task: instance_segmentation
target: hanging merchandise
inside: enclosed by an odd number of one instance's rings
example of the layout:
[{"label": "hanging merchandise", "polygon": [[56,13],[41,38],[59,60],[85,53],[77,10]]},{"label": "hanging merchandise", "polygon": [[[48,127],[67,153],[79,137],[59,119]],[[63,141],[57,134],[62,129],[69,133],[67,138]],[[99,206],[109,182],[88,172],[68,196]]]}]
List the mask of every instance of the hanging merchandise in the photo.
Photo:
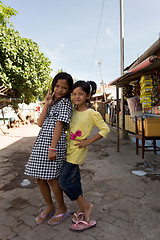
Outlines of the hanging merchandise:
[{"label": "hanging merchandise", "polygon": [[138,96],[134,96],[136,97],[129,98],[127,99],[128,107],[129,108],[131,117],[133,117],[138,116],[136,117],[141,116],[142,116],[142,104],[140,102],[140,97]]},{"label": "hanging merchandise", "polygon": [[160,79],[158,75],[156,76],[154,75],[152,76],[153,80],[153,90],[151,98],[151,105],[154,106],[160,106]]},{"label": "hanging merchandise", "polygon": [[134,97],[134,90],[132,85],[128,85],[124,87],[123,88],[123,95],[125,99],[129,98]]},{"label": "hanging merchandise", "polygon": [[153,83],[152,85],[153,80],[151,76],[152,75],[143,76],[145,75],[143,75],[140,80],[140,87],[141,85],[140,93],[140,101],[142,104],[142,109],[150,108],[152,107],[151,103],[152,103],[151,97],[153,92]]},{"label": "hanging merchandise", "polygon": [[138,80],[135,84],[134,82],[134,96],[140,96],[140,86],[138,82]]}]

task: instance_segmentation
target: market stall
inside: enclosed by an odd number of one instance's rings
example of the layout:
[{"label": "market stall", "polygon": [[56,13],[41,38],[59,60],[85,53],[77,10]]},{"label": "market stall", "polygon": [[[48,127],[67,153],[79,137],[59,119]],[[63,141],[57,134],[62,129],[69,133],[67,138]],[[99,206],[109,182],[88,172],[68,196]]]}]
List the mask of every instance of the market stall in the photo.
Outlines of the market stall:
[{"label": "market stall", "polygon": [[[130,112],[129,116],[130,120],[134,125],[134,133],[136,132],[135,129],[135,116],[139,120],[140,118],[144,120],[144,136],[146,136],[149,130],[149,137],[155,137],[154,141],[155,140],[160,140],[160,57],[153,55],[146,59],[116,80],[110,83],[112,85],[116,85],[118,89],[119,87],[123,87],[123,91],[124,97],[127,101]],[[154,152],[157,153],[160,149],[156,145],[156,151],[154,148]],[[142,123],[139,122],[138,128],[142,128]],[[120,115],[120,110],[119,113]]]},{"label": "market stall", "polygon": [[105,96],[106,100],[105,102],[104,95],[104,94],[98,93],[97,93],[93,95],[91,99],[91,107],[93,108],[101,114],[104,120],[106,120],[106,111],[108,110],[107,107],[111,100],[107,98],[111,95],[109,94],[111,93],[107,94],[105,92]]}]

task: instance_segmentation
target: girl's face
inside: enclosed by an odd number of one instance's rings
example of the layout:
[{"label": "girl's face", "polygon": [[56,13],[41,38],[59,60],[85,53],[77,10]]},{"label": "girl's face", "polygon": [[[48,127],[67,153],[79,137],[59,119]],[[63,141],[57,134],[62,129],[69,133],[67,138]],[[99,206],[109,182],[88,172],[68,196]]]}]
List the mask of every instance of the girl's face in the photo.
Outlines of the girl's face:
[{"label": "girl's face", "polygon": [[86,105],[86,100],[89,99],[90,96],[88,95],[87,94],[85,91],[83,91],[81,87],[78,87],[74,89],[72,93],[72,97],[73,103],[77,105],[77,106],[81,106]]},{"label": "girl's face", "polygon": [[69,86],[67,80],[65,79],[59,79],[56,84],[54,88],[54,92],[55,100],[56,100],[63,97],[67,95],[69,90]]}]

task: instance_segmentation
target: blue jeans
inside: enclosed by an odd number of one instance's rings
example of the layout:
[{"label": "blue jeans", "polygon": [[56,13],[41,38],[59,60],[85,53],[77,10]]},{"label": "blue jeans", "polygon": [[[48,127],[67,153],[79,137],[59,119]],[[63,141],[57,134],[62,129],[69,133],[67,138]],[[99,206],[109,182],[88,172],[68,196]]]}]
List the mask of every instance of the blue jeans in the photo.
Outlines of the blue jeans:
[{"label": "blue jeans", "polygon": [[81,178],[80,174],[79,165],[74,164],[67,162],[65,162],[63,166],[62,171],[58,179],[59,184],[61,188],[65,193],[72,201],[77,200],[80,195],[82,195]]}]

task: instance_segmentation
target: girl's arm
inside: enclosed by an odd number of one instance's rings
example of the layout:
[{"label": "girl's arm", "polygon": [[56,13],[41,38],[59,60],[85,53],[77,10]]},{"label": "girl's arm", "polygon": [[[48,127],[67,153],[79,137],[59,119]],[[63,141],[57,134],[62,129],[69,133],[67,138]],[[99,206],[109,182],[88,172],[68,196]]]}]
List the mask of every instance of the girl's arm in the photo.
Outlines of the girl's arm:
[{"label": "girl's arm", "polygon": [[79,142],[74,145],[76,145],[80,147],[78,148],[82,148],[89,145],[94,142],[104,137],[105,138],[109,132],[110,131],[109,128],[102,118],[100,114],[100,113],[95,111],[93,114],[92,119],[93,117],[94,126],[97,126],[99,129],[100,130],[99,133],[98,133],[92,137],[87,139],[81,140],[77,140],[77,139],[75,140]]},{"label": "girl's arm", "polygon": [[45,104],[43,108],[42,113],[41,113],[39,118],[37,120],[38,126],[41,127],[42,127],[44,121],[46,117],[49,106]]},{"label": "girl's arm", "polygon": [[[57,144],[62,133],[64,122],[60,121],[57,121],[56,126],[55,126],[53,135],[51,144],[50,148],[56,148]],[[55,160],[56,158],[56,151],[49,150],[49,160]]]},{"label": "girl's arm", "polygon": [[50,89],[48,89],[48,92],[45,98],[45,103],[41,114],[40,115],[40,116],[37,121],[39,127],[42,127],[44,121],[46,117],[49,106],[51,105],[53,101],[53,98],[54,92],[51,96],[50,91]]},{"label": "girl's arm", "polygon": [[80,140],[76,139],[78,140],[75,140],[79,142],[75,144],[75,146],[79,146],[79,148],[81,148],[85,147],[98,140],[102,138],[104,138],[98,133],[92,137],[88,139]]}]

